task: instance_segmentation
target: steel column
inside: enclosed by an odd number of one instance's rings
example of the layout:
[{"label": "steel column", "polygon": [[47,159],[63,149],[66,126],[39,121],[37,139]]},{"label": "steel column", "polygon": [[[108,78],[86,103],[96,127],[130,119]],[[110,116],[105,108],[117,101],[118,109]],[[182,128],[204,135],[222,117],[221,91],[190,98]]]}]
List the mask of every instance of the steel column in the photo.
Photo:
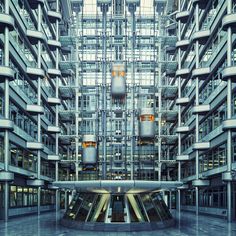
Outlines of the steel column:
[{"label": "steel column", "polygon": [[[231,173],[232,169],[232,131],[228,129],[227,134],[227,172]],[[232,117],[232,82],[230,77],[227,81],[227,119],[231,119]],[[228,181],[227,184],[227,221],[230,222],[232,221],[232,203],[231,199],[232,191],[232,185],[231,181]],[[229,68],[232,64],[232,31],[231,27],[228,27],[227,32],[227,65]],[[227,14],[231,14],[232,12],[232,0],[227,0]]]}]

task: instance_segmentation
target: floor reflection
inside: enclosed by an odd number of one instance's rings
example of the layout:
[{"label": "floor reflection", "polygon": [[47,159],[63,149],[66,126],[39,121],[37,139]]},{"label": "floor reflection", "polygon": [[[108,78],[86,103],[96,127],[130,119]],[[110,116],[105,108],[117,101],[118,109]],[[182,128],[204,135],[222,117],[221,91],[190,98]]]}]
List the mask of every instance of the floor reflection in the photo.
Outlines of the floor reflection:
[{"label": "floor reflection", "polygon": [[112,232],[108,233],[100,232],[79,231],[62,227],[59,222],[62,213],[46,213],[39,216],[29,216],[18,218],[10,219],[9,223],[0,222],[0,236],[50,236],[54,235],[59,236],[67,236],[84,235],[88,236],[93,235],[112,236],[119,235],[123,236],[130,235],[134,235],[151,236],[155,235],[162,236],[203,236],[236,236],[236,222],[229,224],[225,220],[207,216],[203,216],[199,215],[197,218],[194,214],[185,212],[179,214],[178,211],[173,211],[173,214],[176,220],[176,226],[174,227],[162,230],[147,232],[133,232],[129,233],[123,232],[122,233]]}]

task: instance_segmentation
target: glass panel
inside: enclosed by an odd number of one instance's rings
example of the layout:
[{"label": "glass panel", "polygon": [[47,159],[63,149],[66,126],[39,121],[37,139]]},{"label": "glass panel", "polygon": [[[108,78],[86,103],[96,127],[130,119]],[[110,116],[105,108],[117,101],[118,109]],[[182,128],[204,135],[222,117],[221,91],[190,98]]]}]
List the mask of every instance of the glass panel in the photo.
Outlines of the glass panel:
[{"label": "glass panel", "polygon": [[23,191],[23,206],[28,206],[28,188],[24,188]]},{"label": "glass panel", "polygon": [[127,199],[129,208],[130,218],[131,222],[143,222],[148,221],[145,213],[142,207],[140,209],[139,204],[139,202],[137,202],[137,197],[136,195],[136,199],[133,194],[127,194]]},{"label": "glass panel", "polygon": [[4,194],[3,190],[3,186],[4,185],[0,184],[0,208],[3,208],[3,203],[4,199],[3,198]]},{"label": "glass panel", "polygon": [[82,203],[82,204],[76,215],[75,219],[79,221],[83,221],[82,222],[86,220],[87,216],[92,205],[93,199],[94,201],[95,194],[81,193],[83,194],[81,194],[83,198]]},{"label": "glass panel", "polygon": [[143,220],[148,222],[149,221],[146,214],[144,207],[141,202],[141,199],[137,196],[139,195],[134,195],[134,197],[138,206],[139,211],[140,210],[142,217],[143,215]]},{"label": "glass panel", "polygon": [[83,200],[78,193],[72,200],[65,215],[64,216],[65,219],[70,219],[68,218],[75,219],[76,214],[78,211],[81,205]]},{"label": "glass panel", "polygon": [[90,214],[87,220],[87,221],[96,222],[103,222],[105,221],[105,217],[108,205],[108,203],[110,196],[109,194],[102,194],[104,195],[99,195],[97,196],[95,202],[94,200],[93,206],[90,212]]},{"label": "glass panel", "polygon": [[23,191],[22,187],[19,187],[18,185],[17,190],[17,195],[16,199],[17,203],[17,206],[22,206],[23,204],[23,197],[22,193]]},{"label": "glass panel", "polygon": [[155,206],[156,206],[156,208],[162,220],[167,220],[172,218],[172,217],[169,210],[167,206],[162,198],[162,196],[158,193],[156,193],[151,195]]},{"label": "glass panel", "polygon": [[158,213],[155,208],[153,203],[152,200],[148,194],[141,194],[141,198],[143,202],[145,208],[149,218],[150,222],[154,222],[162,220],[161,219]]},{"label": "glass panel", "polygon": [[16,186],[11,186],[10,189],[10,207],[15,207],[17,203],[16,198]]}]

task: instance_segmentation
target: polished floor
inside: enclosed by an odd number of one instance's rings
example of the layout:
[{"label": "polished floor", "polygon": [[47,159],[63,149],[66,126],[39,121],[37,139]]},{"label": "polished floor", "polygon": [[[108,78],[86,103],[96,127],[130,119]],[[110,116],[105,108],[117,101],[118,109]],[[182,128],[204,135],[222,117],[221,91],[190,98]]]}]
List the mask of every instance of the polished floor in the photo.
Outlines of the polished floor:
[{"label": "polished floor", "polygon": [[119,235],[123,236],[130,235],[149,236],[153,235],[162,236],[203,236],[225,236],[223,235],[232,236],[236,236],[236,222],[230,224],[226,223],[226,220],[207,216],[201,216],[201,215],[197,217],[193,214],[184,212],[180,214],[172,212],[176,219],[176,226],[171,228],[156,231],[148,232],[117,233],[115,232],[108,233],[100,232],[76,231],[76,230],[66,228],[61,226],[59,223],[60,214],[56,214],[55,212],[51,213],[45,213],[38,217],[39,216],[34,215],[11,219],[6,223],[0,220],[0,236],[50,236],[54,235],[59,236],[94,235],[112,236]]}]

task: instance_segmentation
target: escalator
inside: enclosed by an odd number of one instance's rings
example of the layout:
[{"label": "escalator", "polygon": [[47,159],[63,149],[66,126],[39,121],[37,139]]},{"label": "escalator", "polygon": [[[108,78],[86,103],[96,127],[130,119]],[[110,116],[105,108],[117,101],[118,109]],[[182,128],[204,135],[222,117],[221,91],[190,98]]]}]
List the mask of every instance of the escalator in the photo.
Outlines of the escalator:
[{"label": "escalator", "polygon": [[63,218],[66,219],[70,219],[74,220],[80,207],[82,203],[83,199],[80,194],[76,194],[78,195],[75,195],[70,204]]},{"label": "escalator", "polygon": [[111,222],[125,222],[125,218],[124,209],[125,208],[124,195],[113,195],[112,198],[111,203],[112,213]]},{"label": "escalator", "polygon": [[130,193],[126,194],[122,193],[117,193],[113,194],[107,193],[78,192],[72,200],[61,222],[65,226],[81,229],[92,230],[118,231],[141,230],[146,229],[148,230],[167,227],[173,225],[174,221],[168,208],[162,198],[162,194],[158,192],[151,193],[145,192],[136,194]]}]

